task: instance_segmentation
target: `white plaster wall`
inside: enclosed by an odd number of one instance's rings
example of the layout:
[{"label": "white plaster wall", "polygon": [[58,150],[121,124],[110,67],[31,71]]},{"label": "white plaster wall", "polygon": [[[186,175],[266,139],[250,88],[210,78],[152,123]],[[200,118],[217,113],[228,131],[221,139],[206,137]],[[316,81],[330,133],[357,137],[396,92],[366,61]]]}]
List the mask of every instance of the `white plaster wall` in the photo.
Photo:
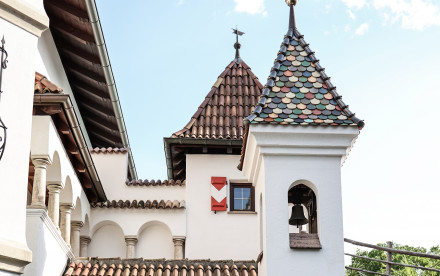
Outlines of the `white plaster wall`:
[{"label": "white plaster wall", "polygon": [[91,238],[91,241],[88,248],[88,252],[89,256],[93,256],[103,258],[120,257],[125,258],[126,254],[126,246],[125,242],[124,233],[118,225],[114,224],[105,224],[98,228]]},{"label": "white plaster wall", "polygon": [[[264,258],[259,268],[259,275],[344,275],[343,231],[340,174],[341,160],[349,149],[358,134],[358,130],[354,128],[321,128],[266,126],[252,126],[250,131],[244,167],[245,174],[256,182],[256,193],[263,193],[263,214],[262,218]],[[322,246],[322,250],[294,250],[289,248],[289,227],[288,222],[289,214],[287,194],[293,183],[299,180],[313,189],[317,197],[318,233]]]},{"label": "white plaster wall", "polygon": [[38,46],[38,54],[36,60],[36,71],[44,75],[52,82],[63,89],[63,93],[70,95],[71,100],[75,110],[83,134],[87,144],[90,148],[91,143],[82,118],[81,114],[80,114],[76,100],[72,91],[63,66],[51,34],[50,29],[44,31],[38,41],[37,48]]},{"label": "white plaster wall", "polygon": [[[237,168],[239,162],[240,156],[234,155],[190,155],[188,154],[186,158],[186,173],[188,224],[188,233],[186,243],[186,257],[190,259],[201,259],[205,258],[218,259],[223,259],[246,260],[256,259],[259,253],[259,241],[258,214],[229,214],[226,212],[218,212],[215,214],[211,210],[211,200],[210,189],[212,176],[224,176],[229,180],[246,182],[246,178],[242,174]],[[258,210],[258,200],[256,200],[256,210]]]},{"label": "white plaster wall", "polygon": [[0,227],[0,255],[3,254],[4,245],[27,250],[25,233],[26,225],[26,197],[31,130],[33,95],[35,71],[35,61],[37,53],[37,37],[22,29],[0,18],[0,35],[4,36],[6,42],[5,47],[8,53],[8,67],[3,70],[2,93],[0,104],[0,116],[7,128],[7,138],[6,147],[3,157],[0,161],[0,216],[3,222],[7,222],[8,227]]},{"label": "white plaster wall", "polygon": [[172,200],[185,200],[185,186],[129,186],[125,184],[127,176],[128,157],[128,153],[92,153],[92,158],[99,175],[106,194],[109,200],[138,200],[136,201],[145,200]]},{"label": "white plaster wall", "polygon": [[138,236],[138,242],[136,248],[136,258],[153,259],[163,258],[168,259],[174,259],[174,246],[171,231],[165,224],[158,222],[154,221],[150,223],[147,223]]},{"label": "white plaster wall", "polygon": [[68,246],[60,236],[45,210],[29,210],[27,218],[27,224],[26,228],[27,232],[27,241],[33,252],[33,262],[26,267],[24,275],[61,275],[65,268],[68,258],[73,256]]},{"label": "white plaster wall", "polygon": [[186,209],[138,209],[98,208],[91,209],[90,223],[91,235],[104,223],[109,222],[113,222],[121,227],[125,235],[133,235],[137,236],[143,226],[150,222],[155,222],[153,221],[161,222],[168,226],[173,236],[186,236]]}]

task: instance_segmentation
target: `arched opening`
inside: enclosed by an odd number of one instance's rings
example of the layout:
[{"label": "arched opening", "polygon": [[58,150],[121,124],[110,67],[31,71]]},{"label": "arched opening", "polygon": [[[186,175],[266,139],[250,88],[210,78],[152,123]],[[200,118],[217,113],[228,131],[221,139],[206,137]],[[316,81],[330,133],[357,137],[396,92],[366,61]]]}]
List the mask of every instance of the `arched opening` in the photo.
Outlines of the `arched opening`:
[{"label": "arched opening", "polygon": [[307,233],[314,234],[318,233],[317,207],[317,203],[316,196],[313,190],[306,185],[301,183],[290,188],[288,193],[289,215],[290,233]]},{"label": "arched opening", "polygon": [[288,192],[289,224],[289,244],[291,249],[322,249],[319,239],[318,232],[318,204],[315,192],[312,188],[314,185],[308,181],[296,181],[290,188]]},{"label": "arched opening", "polygon": [[172,234],[168,226],[161,222],[157,221],[153,221],[145,224],[140,228],[138,235],[138,241],[136,253],[136,257],[141,257],[147,259],[159,259],[157,258],[174,259],[174,247]]},{"label": "arched opening", "polygon": [[71,220],[74,221],[82,221],[82,210],[81,201],[79,197],[77,197],[75,205],[71,215]]},{"label": "arched opening", "polygon": [[98,256],[102,258],[112,258],[117,257],[126,258],[126,244],[124,234],[122,229],[119,225],[112,221],[103,221],[94,227],[94,231],[91,238],[91,241],[88,248],[88,252],[89,256]]},{"label": "arched opening", "polygon": [[73,204],[73,193],[72,188],[71,181],[69,176],[67,176],[65,181],[65,185],[63,189],[61,190],[60,195],[60,204]]}]

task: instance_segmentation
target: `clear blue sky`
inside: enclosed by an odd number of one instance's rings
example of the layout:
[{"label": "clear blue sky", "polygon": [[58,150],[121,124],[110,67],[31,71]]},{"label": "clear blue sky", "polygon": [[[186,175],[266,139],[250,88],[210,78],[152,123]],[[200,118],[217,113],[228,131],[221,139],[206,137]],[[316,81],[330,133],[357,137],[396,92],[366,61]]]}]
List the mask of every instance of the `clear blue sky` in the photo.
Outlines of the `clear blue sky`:
[{"label": "clear blue sky", "polygon": [[[440,4],[438,0],[328,0],[300,0],[296,10],[298,28],[314,51],[351,110],[366,121],[366,125],[343,167],[343,200],[345,237],[375,243],[391,240],[401,243],[428,246],[440,243],[440,133],[438,125],[440,107],[438,82],[440,77]],[[139,178],[144,179],[167,179],[163,144],[163,138],[182,128],[188,121],[225,67],[234,57],[232,27],[237,26],[246,33],[241,39],[241,56],[264,84],[287,28],[289,10],[283,0],[199,0],[139,1],[96,0],[118,89]]]}]

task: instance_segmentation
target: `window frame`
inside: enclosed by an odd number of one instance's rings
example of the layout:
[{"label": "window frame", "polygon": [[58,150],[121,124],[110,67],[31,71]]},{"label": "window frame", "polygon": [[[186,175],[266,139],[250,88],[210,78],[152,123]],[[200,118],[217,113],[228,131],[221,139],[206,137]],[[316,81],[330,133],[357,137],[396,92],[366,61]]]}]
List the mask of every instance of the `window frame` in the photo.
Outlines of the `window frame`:
[{"label": "window frame", "polygon": [[[234,212],[255,212],[255,187],[251,184],[253,183],[235,183],[231,182],[229,186],[230,186],[230,191],[229,196],[230,194],[229,203],[229,211]],[[245,210],[235,209],[234,206],[234,188],[250,188],[250,192],[251,208],[250,210]]]}]

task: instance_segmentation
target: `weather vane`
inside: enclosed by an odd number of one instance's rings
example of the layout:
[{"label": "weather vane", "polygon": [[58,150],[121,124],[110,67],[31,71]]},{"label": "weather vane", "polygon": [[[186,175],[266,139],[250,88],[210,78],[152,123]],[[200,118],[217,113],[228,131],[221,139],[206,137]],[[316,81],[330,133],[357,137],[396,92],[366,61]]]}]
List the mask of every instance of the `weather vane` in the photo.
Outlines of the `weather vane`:
[{"label": "weather vane", "polygon": [[232,28],[234,34],[236,34],[236,44],[235,42],[234,47],[236,50],[236,55],[235,57],[237,64],[240,60],[241,62],[239,51],[240,47],[241,49],[241,44],[239,42],[238,37],[244,35],[245,33],[238,30],[237,25],[236,28]]},{"label": "weather vane", "polygon": [[[1,89],[2,79],[3,69],[6,69],[8,60],[7,61],[8,55],[6,49],[5,51],[4,43],[5,45],[4,35],[1,41],[2,44],[0,50],[1,50],[1,54],[0,75],[0,101],[1,99],[1,95],[3,92]],[[6,129],[7,129],[3,122],[1,118],[0,119],[0,161],[3,155],[6,143]]]}]

